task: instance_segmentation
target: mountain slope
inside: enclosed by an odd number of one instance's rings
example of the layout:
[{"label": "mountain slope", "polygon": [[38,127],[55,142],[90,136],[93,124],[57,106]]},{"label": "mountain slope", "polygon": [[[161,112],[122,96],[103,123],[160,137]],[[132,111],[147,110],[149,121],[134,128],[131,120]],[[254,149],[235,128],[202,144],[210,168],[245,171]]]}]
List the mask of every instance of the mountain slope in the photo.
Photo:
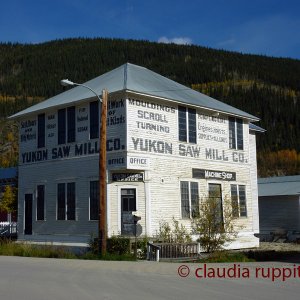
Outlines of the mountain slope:
[{"label": "mountain slope", "polygon": [[[296,167],[292,170],[287,170],[274,164],[260,170],[261,174],[299,173],[300,131],[299,117],[300,113],[300,87],[299,83],[300,75],[300,60],[276,58],[254,55],[249,55],[194,46],[153,43],[139,40],[99,39],[72,39],[58,40],[40,44],[0,44],[0,118],[3,118],[40,101],[63,91],[59,81],[63,78],[68,78],[77,82],[84,82],[110,70],[126,62],[141,65],[171,79],[200,91],[261,118],[259,125],[267,130],[266,134],[258,135],[257,145],[260,157],[264,160],[270,155],[277,155],[281,150],[296,151]],[[259,167],[264,164],[261,160]],[[12,165],[16,159],[11,160]]]}]

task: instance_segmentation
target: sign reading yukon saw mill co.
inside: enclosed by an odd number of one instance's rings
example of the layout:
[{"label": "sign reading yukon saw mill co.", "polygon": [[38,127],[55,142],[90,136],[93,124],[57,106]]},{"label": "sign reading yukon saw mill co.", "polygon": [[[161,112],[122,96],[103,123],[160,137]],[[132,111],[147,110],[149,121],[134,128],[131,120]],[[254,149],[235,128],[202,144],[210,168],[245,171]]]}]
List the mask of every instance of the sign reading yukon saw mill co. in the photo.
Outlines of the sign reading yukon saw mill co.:
[{"label": "sign reading yukon saw mill co.", "polygon": [[234,172],[230,172],[213,170],[197,169],[193,168],[192,171],[193,178],[208,179],[224,180],[229,181],[235,181],[236,179],[236,173]]}]

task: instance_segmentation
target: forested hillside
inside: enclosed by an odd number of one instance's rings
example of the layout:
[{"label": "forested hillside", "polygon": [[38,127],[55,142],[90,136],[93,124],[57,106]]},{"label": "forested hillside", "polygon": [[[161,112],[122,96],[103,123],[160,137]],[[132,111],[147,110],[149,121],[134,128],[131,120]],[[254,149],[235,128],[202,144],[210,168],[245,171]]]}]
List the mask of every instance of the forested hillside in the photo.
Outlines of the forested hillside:
[{"label": "forested hillside", "polygon": [[63,78],[68,78],[78,82],[84,82],[127,62],[144,66],[167,77],[248,112],[261,118],[261,122],[256,124],[268,130],[263,134],[258,134],[258,162],[259,174],[263,176],[300,174],[300,168],[300,60],[287,59],[253,55],[247,55],[195,46],[151,43],[146,41],[141,41],[109,39],[65,39],[39,44],[0,44],[0,166],[16,165],[16,132],[14,124],[5,120],[6,117],[24,108],[63,91],[59,81]]}]

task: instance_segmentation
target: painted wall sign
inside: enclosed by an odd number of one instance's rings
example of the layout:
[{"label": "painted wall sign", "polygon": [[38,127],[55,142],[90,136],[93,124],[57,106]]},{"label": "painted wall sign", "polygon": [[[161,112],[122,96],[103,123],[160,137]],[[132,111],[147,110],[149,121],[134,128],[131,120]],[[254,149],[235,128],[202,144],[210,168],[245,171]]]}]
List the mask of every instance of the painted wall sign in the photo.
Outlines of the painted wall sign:
[{"label": "painted wall sign", "polygon": [[143,173],[113,173],[112,176],[112,180],[114,181],[123,182],[139,182],[143,181]]},{"label": "painted wall sign", "polygon": [[56,117],[55,113],[48,113],[50,114],[46,115],[46,133],[45,131],[46,137],[46,141],[47,145],[53,145],[54,142],[55,144],[57,139],[56,136],[57,128]]},{"label": "painted wall sign", "polygon": [[134,99],[129,99],[129,105],[130,105],[147,108],[158,111],[165,112],[175,113],[176,111],[175,107],[170,106],[156,103]]},{"label": "painted wall sign", "polygon": [[149,168],[150,162],[150,161],[148,157],[136,156],[127,156],[127,168],[130,169],[137,169],[144,170]]},{"label": "painted wall sign", "polygon": [[153,140],[140,138],[136,138],[132,137],[132,141],[134,146],[134,150],[142,151],[147,152],[159,153],[172,154],[173,152],[172,148],[172,144],[164,141]]},{"label": "painted wall sign", "polygon": [[112,126],[124,124],[126,122],[125,111],[125,100],[123,99],[119,99],[121,100],[110,101],[108,102],[107,119],[107,127]]},{"label": "painted wall sign", "polygon": [[198,138],[201,140],[209,141],[227,144],[228,142],[228,131],[227,127],[226,120],[225,118],[221,117],[210,116],[202,114],[198,114]]},{"label": "painted wall sign", "polygon": [[22,143],[27,142],[32,140],[36,140],[36,130],[37,124],[36,120],[25,120],[27,121],[22,121],[20,124],[20,142]]},{"label": "painted wall sign", "polygon": [[156,153],[176,155],[177,153],[181,156],[188,157],[210,160],[219,161],[231,161],[239,163],[248,163],[248,161],[245,157],[244,153],[240,152],[230,152],[214,148],[202,148],[198,146],[194,145],[182,144],[178,144],[178,153],[175,145],[164,141],[151,139],[138,138],[132,137],[133,149],[137,151],[143,152]]},{"label": "painted wall sign", "polygon": [[230,181],[235,181],[236,179],[236,173],[234,172],[230,172],[213,170],[197,169],[193,168],[192,170],[192,174],[193,178],[208,179],[212,179]]}]

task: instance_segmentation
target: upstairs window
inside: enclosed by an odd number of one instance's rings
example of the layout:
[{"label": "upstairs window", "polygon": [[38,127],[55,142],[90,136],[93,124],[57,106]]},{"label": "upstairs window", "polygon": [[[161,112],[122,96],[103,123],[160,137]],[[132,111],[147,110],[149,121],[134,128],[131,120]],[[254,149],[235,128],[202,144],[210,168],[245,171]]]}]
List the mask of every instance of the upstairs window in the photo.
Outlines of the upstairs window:
[{"label": "upstairs window", "polygon": [[38,131],[37,142],[37,146],[38,148],[42,148],[45,147],[45,114],[39,114],[38,117]]},{"label": "upstairs window", "polygon": [[187,108],[183,106],[178,106],[178,119],[179,137],[179,141],[192,143],[196,143],[197,142],[196,133],[196,109],[188,108]]},{"label": "upstairs window", "polygon": [[58,144],[65,144],[66,142],[66,110],[65,108],[63,109],[58,110]]},{"label": "upstairs window", "polygon": [[99,137],[99,102],[97,101],[93,101],[95,102],[90,102],[90,139],[100,138]]},{"label": "upstairs window", "polygon": [[76,124],[75,115],[75,106],[72,106],[67,108],[67,130],[68,140],[67,138],[68,143],[75,142],[75,128]]},{"label": "upstairs window", "polygon": [[243,120],[238,118],[230,117],[229,118],[229,148],[232,149],[243,150],[244,146],[243,141]]},{"label": "upstairs window", "polygon": [[73,107],[70,107],[58,110],[58,144],[65,144],[67,140],[68,143],[75,142],[76,131],[75,129],[76,125],[75,112],[75,106],[71,106]]}]

